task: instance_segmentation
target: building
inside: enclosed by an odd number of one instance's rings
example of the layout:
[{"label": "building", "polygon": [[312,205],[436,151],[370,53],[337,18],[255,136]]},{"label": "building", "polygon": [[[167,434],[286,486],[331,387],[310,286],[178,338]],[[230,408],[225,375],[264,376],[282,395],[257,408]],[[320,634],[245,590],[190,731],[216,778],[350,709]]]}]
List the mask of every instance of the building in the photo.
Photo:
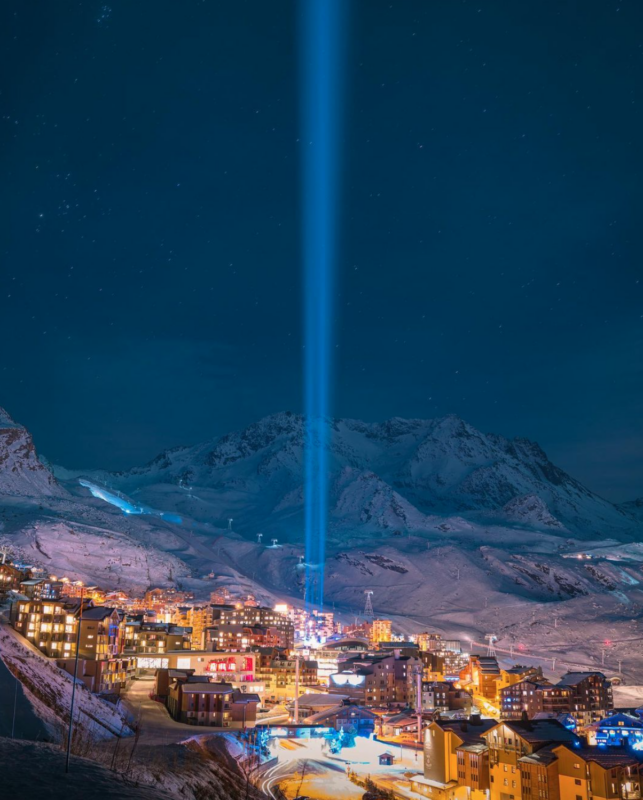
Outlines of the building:
[{"label": "building", "polygon": [[75,615],[80,623],[79,646],[79,657],[86,659],[108,659],[119,654],[122,649],[120,630],[120,618],[116,609],[102,606],[94,606],[83,609],[82,616],[78,610]]},{"label": "building", "polygon": [[180,627],[191,629],[191,635],[190,640],[192,649],[199,650],[206,649],[205,631],[211,622],[211,616],[208,604],[204,605],[187,605],[177,606],[172,615],[171,622]]},{"label": "building", "polygon": [[[47,656],[56,659],[58,666],[72,674],[77,670],[77,677],[83,681],[89,690],[96,693],[117,694],[123,689],[133,668],[133,660],[122,655],[119,615],[114,608],[95,606],[84,604],[81,615],[80,602],[66,602],[51,600],[25,600],[13,604],[12,611],[14,628]],[[77,667],[75,658],[77,642],[79,646]]]},{"label": "building", "polygon": [[48,601],[37,599],[24,599],[13,603],[11,609],[11,621],[16,630],[50,658],[61,658],[75,655],[77,634],[77,622],[76,615],[79,609],[79,603],[67,603],[59,601]]},{"label": "building", "polygon": [[545,714],[554,717],[570,712],[572,708],[572,699],[573,693],[570,687],[550,684],[548,681],[542,680],[524,680],[518,683],[504,687],[500,691],[500,711],[503,719],[521,719],[525,713],[530,720],[539,714]]},{"label": "building", "polygon": [[112,695],[118,695],[127,686],[127,682],[134,670],[134,659],[122,656],[96,659],[80,657],[77,666],[75,658],[59,659],[56,664],[71,675],[76,674],[77,678],[83,682],[89,691],[99,694]]},{"label": "building", "polygon": [[416,639],[416,642],[420,651],[424,652],[436,650],[440,650],[441,648],[442,639],[441,634],[424,632],[418,635]]},{"label": "building", "polygon": [[345,693],[355,702],[368,706],[381,706],[396,705],[404,707],[411,705],[415,699],[414,670],[423,668],[419,657],[394,655],[377,655],[351,658],[341,663],[341,671],[330,676],[330,685],[333,690]]},{"label": "building", "polygon": [[368,651],[368,642],[361,639],[341,639],[333,641],[327,641],[324,646],[310,651],[310,656],[316,660],[318,665],[318,682],[323,685],[329,685],[331,675],[340,671],[340,663],[358,653],[364,653]]},{"label": "building", "polygon": [[20,581],[19,586],[19,592],[31,600],[39,600],[41,599],[45,581],[42,579],[29,578]]},{"label": "building", "polygon": [[643,750],[643,721],[640,717],[625,713],[616,713],[598,722],[594,723],[586,730],[590,735],[590,744],[603,745],[611,747],[629,746],[638,750]]},{"label": "building", "polygon": [[470,800],[487,800],[489,787],[489,766],[488,747],[483,737],[496,723],[492,720],[484,720],[477,716],[471,716],[468,720],[452,721],[435,720],[424,730],[424,775],[411,780],[411,789],[417,793],[436,800],[451,800],[451,798],[467,796],[458,792],[460,786],[470,786]]},{"label": "building", "polygon": [[469,663],[460,673],[460,681],[462,685],[476,695],[493,704],[497,701],[498,684],[501,679],[501,672],[495,657],[486,657],[472,654],[469,658]]},{"label": "building", "polygon": [[170,623],[144,622],[139,618],[127,618],[123,624],[123,638],[124,652],[131,655],[162,655],[170,651],[183,650],[190,650],[192,629],[177,626]]},{"label": "building", "polygon": [[157,676],[161,672],[165,671],[186,673],[209,680],[224,681],[243,691],[252,693],[263,692],[263,687],[256,677],[256,653],[213,653],[209,651],[195,651],[177,650],[155,655],[138,655],[136,659],[139,673],[144,672]]},{"label": "building", "polygon": [[471,711],[472,703],[471,695],[467,692],[461,689],[456,689],[452,682],[442,681],[422,682],[422,710],[425,711],[446,713],[450,711],[458,711],[468,717]]},{"label": "building", "polygon": [[616,798],[624,800],[639,800],[641,796],[641,767],[640,758],[633,753],[621,750],[585,747],[575,747],[565,744],[553,748],[557,761],[560,800],[606,800]]},{"label": "building", "polygon": [[334,615],[332,612],[323,612],[316,609],[307,610],[283,603],[275,605],[274,611],[286,617],[293,623],[296,641],[307,643],[323,643],[335,633]]},{"label": "building", "polygon": [[[272,657],[261,654],[260,663],[257,669],[257,679],[265,686],[265,698],[273,702],[295,699],[297,664],[297,659],[282,656]],[[318,686],[317,669],[317,661],[299,658],[299,676],[298,680],[300,691],[305,691],[308,687]]]},{"label": "building", "polygon": [[385,619],[374,619],[371,626],[370,642],[376,645],[382,642],[390,642],[392,635],[392,621]]},{"label": "building", "polygon": [[548,719],[495,722],[472,717],[458,722],[433,721],[425,731],[424,775],[411,778],[410,789],[432,800],[609,800],[641,800],[641,754],[623,747],[588,747],[583,740],[554,720]]},{"label": "building", "polygon": [[331,710],[335,710],[344,703],[349,702],[348,697],[342,694],[329,694],[312,692],[300,695],[298,703],[300,720],[307,722],[314,716]]},{"label": "building", "polygon": [[18,591],[20,587],[20,583],[25,578],[24,573],[12,564],[4,562],[5,563],[0,563],[0,595],[6,594],[10,591]]},{"label": "building", "polygon": [[557,800],[558,783],[556,762],[551,753],[551,746],[559,744],[579,745],[580,738],[554,719],[517,721],[500,721],[482,735],[489,749],[490,800],[508,800],[512,794],[515,800],[529,800],[533,797]]},{"label": "building", "polygon": [[381,735],[388,738],[400,736],[405,733],[413,733],[417,732],[417,716],[412,712],[407,710],[392,714],[384,715],[381,719]]},{"label": "building", "polygon": [[[219,643],[219,649],[225,649],[225,644],[232,631],[236,629],[241,632],[245,628],[251,628],[257,626],[264,628],[273,628],[282,633],[285,649],[292,649],[294,645],[294,625],[287,617],[271,608],[259,606],[215,605],[209,605],[210,613],[210,627],[216,629],[210,633],[210,641]],[[216,632],[217,628],[225,632],[225,636],[218,637]]]},{"label": "building", "polygon": [[260,701],[256,694],[239,692],[230,683],[209,681],[207,677],[177,672],[168,688],[166,697],[167,707],[171,717],[177,721],[190,724],[224,728],[239,728],[254,727],[256,720],[256,708]]},{"label": "building", "polygon": [[374,732],[378,716],[368,709],[348,702],[343,702],[332,707],[327,708],[309,716],[305,717],[303,721],[309,724],[331,726],[338,730],[359,735],[368,736]]},{"label": "building", "polygon": [[167,700],[167,706],[171,717],[176,721],[190,724],[214,727],[232,727],[232,718],[231,705],[233,688],[230,684],[220,683],[211,683],[207,680],[190,678],[186,680],[177,679],[170,685]]},{"label": "building", "polygon": [[581,726],[590,724],[607,716],[609,711],[613,708],[612,684],[606,679],[605,675],[599,672],[572,672],[565,675],[556,686],[569,688],[572,694],[571,698],[571,706],[568,710],[578,721]]}]

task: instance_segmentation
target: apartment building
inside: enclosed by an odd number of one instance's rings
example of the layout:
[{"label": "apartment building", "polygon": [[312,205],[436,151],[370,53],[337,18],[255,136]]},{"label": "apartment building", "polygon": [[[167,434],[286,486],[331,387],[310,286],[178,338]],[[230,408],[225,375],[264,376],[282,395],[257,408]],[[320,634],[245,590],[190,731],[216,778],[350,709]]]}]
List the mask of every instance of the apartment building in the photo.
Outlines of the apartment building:
[{"label": "apartment building", "polygon": [[561,745],[553,748],[557,761],[560,800],[641,800],[641,775],[642,771],[640,757],[630,751]]},{"label": "apartment building", "polygon": [[346,693],[353,701],[368,706],[384,706],[393,705],[404,706],[411,705],[415,699],[414,670],[423,668],[421,658],[414,656],[401,656],[396,653],[392,655],[367,655],[351,658],[341,663],[341,671],[329,676],[329,684],[334,691]]},{"label": "apartment building", "polygon": [[[287,649],[292,649],[294,645],[294,625],[286,616],[268,607],[257,606],[217,605],[212,604],[209,606],[210,612],[210,627],[216,629],[220,628],[230,631],[236,629],[241,631],[245,628],[250,628],[257,626],[264,628],[273,628],[283,634],[283,646]],[[211,635],[211,640],[216,640],[216,636]],[[225,645],[229,647],[229,641]]]},{"label": "apartment building", "polygon": [[542,679],[538,680],[524,680],[518,683],[500,689],[500,711],[503,719],[521,719],[525,714],[531,719],[537,715],[545,713],[555,717],[571,711],[573,693],[571,687],[554,685]]},{"label": "apartment building", "polygon": [[569,711],[578,721],[580,725],[588,725],[607,716],[613,705],[612,684],[606,679],[605,675],[599,672],[573,672],[565,674],[556,686],[568,688],[571,692],[571,701]]},{"label": "apartment building", "polygon": [[392,621],[385,619],[374,619],[371,626],[370,639],[371,643],[376,645],[382,642],[390,642],[392,637]]},{"label": "apartment building", "polygon": [[487,800],[489,787],[488,747],[482,736],[496,724],[493,720],[484,720],[477,716],[472,716],[468,720],[452,721],[437,720],[432,722],[424,732],[424,774],[411,779],[411,790],[434,800],[448,800],[463,796],[461,787],[466,786],[470,788],[469,800]]},{"label": "apartment building", "polygon": [[136,655],[161,655],[170,651],[191,650],[191,629],[175,625],[170,623],[145,622],[140,618],[124,620],[123,627],[123,646],[125,654]]},{"label": "apartment building", "polygon": [[49,601],[37,599],[28,599],[13,603],[11,609],[11,620],[14,628],[24,637],[30,641],[47,656],[51,658],[60,658],[74,655],[76,650],[77,628],[77,621],[76,616],[80,607],[79,603],[66,603],[59,601]]},{"label": "apartment building", "polygon": [[223,728],[237,728],[254,727],[256,720],[256,709],[260,698],[254,694],[244,694],[234,689],[231,684],[210,682],[202,677],[192,676],[184,679],[178,678],[170,685],[167,698],[167,705],[170,716],[177,721],[195,725]]},{"label": "apartment building", "polygon": [[456,689],[452,683],[445,681],[422,682],[422,711],[439,712],[460,711],[466,716],[470,715],[472,704],[472,699],[469,693],[461,689]]},{"label": "apartment building", "polygon": [[[556,744],[576,745],[581,742],[578,737],[555,720],[544,719],[529,721],[501,721],[482,735],[489,749],[489,764],[490,800],[530,800],[534,797],[546,800],[558,800],[557,768],[547,749]],[[535,754],[544,749],[540,756]]]}]

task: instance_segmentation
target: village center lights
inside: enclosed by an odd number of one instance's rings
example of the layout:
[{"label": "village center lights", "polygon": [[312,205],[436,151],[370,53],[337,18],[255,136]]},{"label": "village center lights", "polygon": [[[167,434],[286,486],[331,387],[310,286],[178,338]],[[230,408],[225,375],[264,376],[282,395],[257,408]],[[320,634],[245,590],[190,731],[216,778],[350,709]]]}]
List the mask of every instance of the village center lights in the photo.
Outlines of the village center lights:
[{"label": "village center lights", "polygon": [[343,10],[348,0],[299,0],[301,69],[303,235],[305,372],[305,432],[304,471],[306,594],[306,603],[323,606],[325,543],[328,518],[328,450],[330,442],[329,406],[331,375],[332,322],[333,316],[332,301],[337,244],[337,206],[339,162],[339,126],[343,28]]}]

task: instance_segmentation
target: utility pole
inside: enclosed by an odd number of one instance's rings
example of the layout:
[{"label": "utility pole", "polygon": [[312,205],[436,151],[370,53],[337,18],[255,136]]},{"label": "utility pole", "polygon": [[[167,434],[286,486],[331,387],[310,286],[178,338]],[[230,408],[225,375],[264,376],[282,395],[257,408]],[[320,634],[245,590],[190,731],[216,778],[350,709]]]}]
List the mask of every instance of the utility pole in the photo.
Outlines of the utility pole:
[{"label": "utility pole", "polygon": [[487,650],[487,657],[496,657],[495,643],[498,639],[498,636],[495,634],[485,634],[485,639],[488,643]]},{"label": "utility pole", "polygon": [[365,593],[366,597],[364,612],[364,618],[372,620],[374,616],[374,612],[372,602],[372,595],[374,594],[373,590],[365,590],[364,595]]},{"label": "utility pole", "polygon": [[421,665],[417,665],[414,669],[416,680],[416,708],[417,730],[417,741],[418,745],[422,745],[422,685],[423,669]]},{"label": "utility pole", "polygon": [[300,669],[300,665],[299,654],[295,654],[295,709],[294,713],[295,719],[295,724],[299,724],[299,687]]},{"label": "utility pole", "polygon": [[15,727],[17,706],[18,692],[18,685],[19,681],[17,677],[15,679],[15,686],[14,701],[13,714],[12,725],[11,738],[14,739],[15,737]]},{"label": "utility pole", "polygon": [[84,586],[81,587],[79,617],[77,625],[76,638],[76,647],[74,669],[70,708],[70,712],[67,747],[65,765],[65,773],[69,773],[69,769],[73,730],[73,726],[74,704],[78,669],[79,657],[81,627],[83,610],[84,592]]},{"label": "utility pole", "polygon": [[257,541],[260,545],[262,540],[263,535],[262,533],[257,533]]}]

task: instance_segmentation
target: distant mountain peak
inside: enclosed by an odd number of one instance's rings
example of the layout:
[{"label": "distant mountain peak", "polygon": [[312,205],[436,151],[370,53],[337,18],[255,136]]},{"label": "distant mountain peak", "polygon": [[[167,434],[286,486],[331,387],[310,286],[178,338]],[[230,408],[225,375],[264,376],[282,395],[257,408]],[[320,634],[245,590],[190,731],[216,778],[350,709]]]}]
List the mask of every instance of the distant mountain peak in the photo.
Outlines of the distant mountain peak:
[{"label": "distant mountain peak", "polygon": [[2,407],[0,407],[0,429],[16,428],[20,428],[23,426],[18,425],[13,419],[9,413]]}]

